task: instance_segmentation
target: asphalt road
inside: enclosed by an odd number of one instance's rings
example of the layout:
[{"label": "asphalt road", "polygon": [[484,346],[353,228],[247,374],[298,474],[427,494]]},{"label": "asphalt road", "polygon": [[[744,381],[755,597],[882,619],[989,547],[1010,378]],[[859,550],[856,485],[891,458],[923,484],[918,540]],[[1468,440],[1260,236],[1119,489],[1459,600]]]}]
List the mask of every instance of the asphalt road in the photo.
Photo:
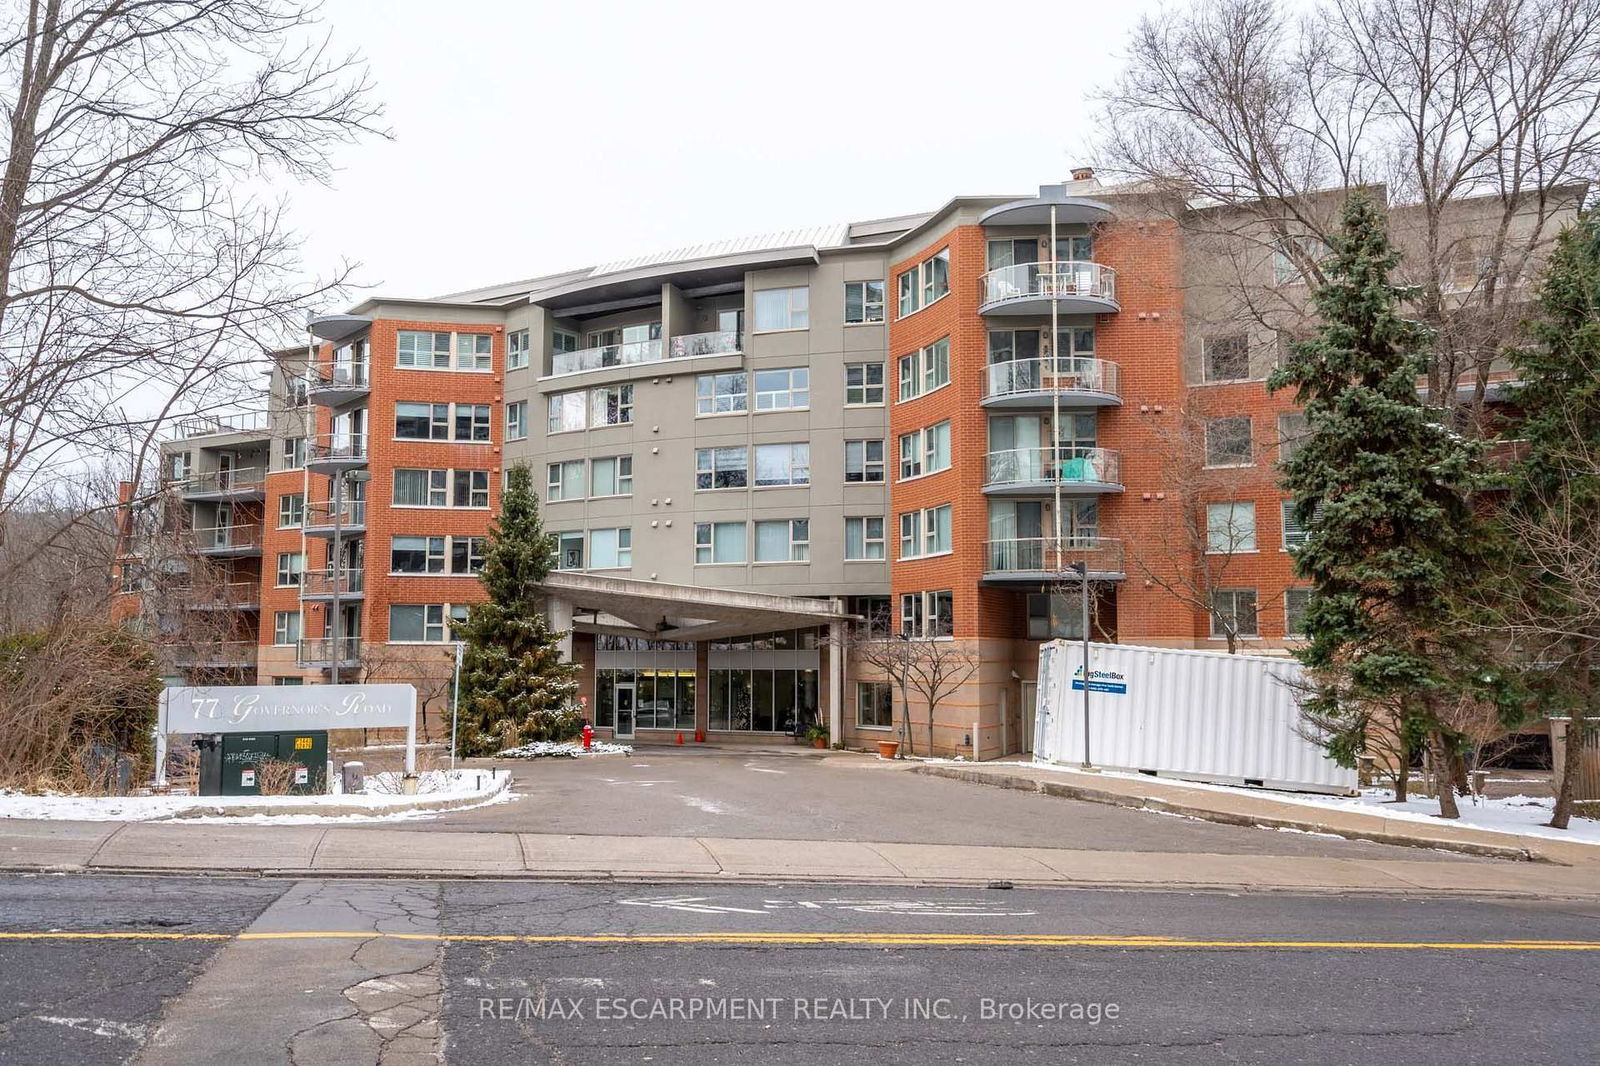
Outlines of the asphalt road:
[{"label": "asphalt road", "polygon": [[514,775],[519,800],[395,825],[413,830],[502,831],[596,835],[835,840],[1046,847],[1123,851],[1253,854],[1465,860],[1463,856],[1313,835],[1224,825],[931,777],[864,758],[662,747],[636,750],[634,755],[576,759],[502,760],[492,764]]},{"label": "asphalt road", "polygon": [[[29,935],[0,938],[0,1062],[226,1066],[449,1062],[478,1064],[1027,1062],[1352,1064],[1585,1063],[1600,1060],[1591,992],[1600,952],[1573,950],[1572,941],[1600,944],[1600,906],[1443,900],[1062,891],[982,891],[803,886],[564,885],[517,882],[283,882],[120,878],[27,877],[0,879],[0,932]],[[62,939],[50,931],[97,933],[98,939]]]}]

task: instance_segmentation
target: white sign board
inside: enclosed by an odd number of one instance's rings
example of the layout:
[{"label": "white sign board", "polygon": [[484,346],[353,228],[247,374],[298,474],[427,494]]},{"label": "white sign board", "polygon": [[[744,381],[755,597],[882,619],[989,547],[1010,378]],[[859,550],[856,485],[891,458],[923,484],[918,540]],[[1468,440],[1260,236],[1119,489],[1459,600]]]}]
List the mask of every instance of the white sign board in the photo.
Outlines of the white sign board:
[{"label": "white sign board", "polygon": [[416,689],[410,684],[365,684],[357,685],[249,686],[174,686],[162,691],[156,741],[158,782],[164,782],[168,734],[252,733],[340,729],[404,728],[406,732],[405,767],[408,773],[415,770]]}]

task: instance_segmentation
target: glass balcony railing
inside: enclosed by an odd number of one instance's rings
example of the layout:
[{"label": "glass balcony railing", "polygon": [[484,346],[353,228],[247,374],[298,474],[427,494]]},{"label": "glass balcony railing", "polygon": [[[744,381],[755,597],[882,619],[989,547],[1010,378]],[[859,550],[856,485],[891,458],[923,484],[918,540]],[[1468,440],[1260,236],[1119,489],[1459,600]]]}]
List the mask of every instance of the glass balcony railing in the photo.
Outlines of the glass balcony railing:
[{"label": "glass balcony railing", "polygon": [[609,345],[569,352],[556,353],[552,358],[552,376],[622,366],[656,362],[671,359],[723,354],[739,354],[742,350],[742,335],[737,331],[715,331],[704,333],[675,336],[666,341],[655,339]]},{"label": "glass balcony railing", "polygon": [[258,468],[235,468],[190,474],[172,482],[182,495],[190,497],[217,497],[258,495],[264,490],[265,470]]},{"label": "glass balcony railing", "polygon": [[742,350],[742,335],[737,331],[714,331],[705,333],[677,336],[670,339],[669,354],[670,358],[679,358],[725,354],[740,354]]},{"label": "glass balcony railing", "polygon": [[309,638],[300,640],[298,644],[297,663],[302,666],[319,666],[328,667],[334,665],[334,656],[336,644],[339,652],[338,662],[340,666],[358,664],[361,659],[361,639],[359,635],[340,637],[337,641],[332,637]]},{"label": "glass balcony railing", "polygon": [[336,573],[328,571],[311,571],[303,575],[301,585],[301,599],[318,599],[331,597],[336,593],[341,596],[364,594],[363,568],[348,568]]},{"label": "glass balcony railing", "polygon": [[308,531],[334,529],[336,514],[340,528],[350,530],[363,529],[366,524],[366,506],[364,500],[347,500],[337,507],[331,501],[313,501],[306,504],[302,526]]},{"label": "glass balcony railing", "polygon": [[214,552],[218,553],[260,550],[262,542],[262,529],[260,525],[234,524],[218,526],[194,528],[191,532],[196,550],[202,553]]},{"label": "glass balcony railing", "polygon": [[1088,488],[1121,485],[1120,466],[1120,453],[1110,449],[1064,447],[1059,449],[1037,447],[988,452],[985,488],[1038,486],[1050,487],[1059,481],[1064,487],[1077,486]]},{"label": "glass balcony railing", "polygon": [[308,442],[307,453],[307,465],[330,466],[334,465],[355,466],[362,465],[366,459],[367,438],[365,433],[335,432],[318,435]]},{"label": "glass balcony railing", "polygon": [[1081,394],[1120,399],[1119,366],[1115,363],[1090,357],[1064,357],[1057,359],[1021,359],[990,364],[983,371],[984,399],[997,399],[1034,393],[1049,393]]},{"label": "glass balcony railing", "polygon": [[1025,263],[1002,267],[987,272],[980,278],[980,306],[986,306],[1030,298],[1063,300],[1078,298],[1115,304],[1116,298],[1116,270],[1087,260]]}]

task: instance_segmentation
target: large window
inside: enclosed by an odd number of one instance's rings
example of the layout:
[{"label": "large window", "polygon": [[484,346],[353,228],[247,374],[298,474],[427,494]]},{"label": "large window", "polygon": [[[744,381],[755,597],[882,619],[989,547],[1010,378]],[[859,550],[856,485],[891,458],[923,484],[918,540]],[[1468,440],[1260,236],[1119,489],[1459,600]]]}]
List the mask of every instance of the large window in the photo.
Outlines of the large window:
[{"label": "large window", "polygon": [[284,439],[282,443],[282,455],[283,469],[292,470],[301,469],[305,466],[306,448],[306,437],[290,437]]},{"label": "large window", "polygon": [[622,569],[631,567],[631,527],[593,529],[589,531],[589,569]]},{"label": "large window", "polygon": [[743,563],[747,561],[746,538],[746,524],[742,522],[717,522],[713,523],[697,523],[695,529],[695,564],[730,563]]},{"label": "large window", "polygon": [[893,617],[890,598],[881,596],[854,596],[847,599],[847,609],[850,614],[859,616],[863,621],[852,624],[856,635],[864,635],[876,639],[888,639],[893,632]]},{"label": "large window", "polygon": [[468,605],[456,604],[394,604],[390,606],[389,625],[389,640],[393,643],[442,643],[450,640],[450,626],[465,623],[468,615]]},{"label": "large window", "polygon": [[452,346],[450,332],[403,331],[397,333],[397,362],[400,367],[418,369],[449,369]]},{"label": "large window", "polygon": [[[620,685],[634,685],[634,725],[636,729],[653,729],[690,731],[695,728],[696,689],[694,669],[670,651],[653,653],[648,648],[667,646],[672,642],[635,641],[644,646],[637,654],[636,665],[621,669],[603,666],[596,669],[596,724],[605,727],[615,727],[615,690]],[[626,641],[630,638],[609,638],[603,635],[596,639],[605,659],[622,658],[615,652],[606,653],[607,641]]]},{"label": "large window", "polygon": [[755,522],[755,562],[801,562],[809,559],[809,521],[805,519],[789,519],[785,520],[764,520]]},{"label": "large window", "polygon": [[1207,504],[1207,552],[1217,554],[1229,554],[1237,552],[1253,552],[1257,549],[1255,504],[1251,502],[1231,501]]},{"label": "large window", "polygon": [[931,345],[897,359],[899,400],[903,402],[932,391],[950,382],[949,338],[942,338]]},{"label": "large window", "polygon": [[1255,637],[1259,635],[1257,612],[1257,591],[1253,589],[1223,589],[1216,592],[1213,597],[1215,608],[1212,613],[1210,634],[1213,639],[1225,639],[1230,628],[1237,637]]},{"label": "large window", "polygon": [[807,329],[809,324],[809,289],[803,286],[783,289],[760,290],[755,293],[755,332],[766,332]]},{"label": "large window", "polygon": [[580,459],[547,464],[547,485],[546,502],[554,502],[585,498],[585,462]]},{"label": "large window", "polygon": [[846,404],[851,406],[882,405],[885,401],[885,371],[883,362],[845,363]]},{"label": "large window", "polygon": [[300,611],[277,611],[274,615],[274,644],[278,646],[289,646],[296,645],[301,638],[302,626],[302,617]]},{"label": "large window", "polygon": [[947,637],[953,635],[953,592],[948,590],[901,594],[901,634],[910,637]]},{"label": "large window", "polygon": [[579,570],[585,568],[585,534],[581,531],[567,531],[555,534],[556,546],[557,550],[555,568],[562,570]]},{"label": "large window", "polygon": [[928,259],[900,274],[897,279],[899,299],[898,316],[903,318],[935,302],[949,292],[949,249],[943,249]]},{"label": "large window", "polygon": [[749,403],[747,377],[743,371],[730,373],[699,375],[696,380],[696,415],[701,416],[747,412]]},{"label": "large window", "polygon": [[862,516],[845,518],[845,550],[844,557],[847,561],[864,560],[883,560],[886,556],[884,521],[883,516]]},{"label": "large window", "polygon": [[813,669],[726,669],[714,668],[709,671],[710,695],[710,729],[722,731],[795,733],[801,723],[815,721],[818,711],[818,671]]},{"label": "large window", "polygon": [[551,434],[581,430],[587,428],[588,403],[589,397],[587,389],[569,392],[552,394],[548,398],[548,411],[547,432]]},{"label": "large window", "polygon": [[1278,414],[1279,456],[1279,463],[1288,461],[1310,435],[1309,422],[1305,413],[1299,411]]},{"label": "large window", "polygon": [[632,456],[611,456],[591,459],[590,491],[593,497],[627,496],[632,494],[633,480]]},{"label": "large window", "polygon": [[1206,420],[1204,428],[1205,442],[1205,466],[1212,467],[1248,466],[1253,464],[1252,421],[1249,416],[1228,416]]},{"label": "large window", "polygon": [[305,499],[304,494],[284,494],[279,498],[278,521],[278,528],[297,528],[303,525]]},{"label": "large window", "polygon": [[788,410],[800,410],[809,408],[809,369],[804,367],[774,370],[760,370],[755,373],[755,407],[758,412]]},{"label": "large window", "polygon": [[276,578],[276,585],[280,587],[299,586],[302,582],[304,559],[303,552],[281,552],[277,555]]},{"label": "large window", "polygon": [[552,394],[548,397],[547,433],[553,434],[609,425],[631,424],[633,420],[633,385],[628,384]]},{"label": "large window", "polygon": [[486,372],[492,370],[492,336],[487,334],[457,333],[455,339],[456,369],[461,370]]},{"label": "large window", "polygon": [[465,404],[401,402],[396,404],[395,435],[398,439],[448,441],[463,443],[487,443],[491,441],[491,404]]},{"label": "large window", "polygon": [[938,472],[949,468],[951,461],[950,443],[951,439],[951,423],[947,420],[899,437],[900,449],[900,480]]},{"label": "large window", "polygon": [[1302,638],[1306,635],[1306,615],[1311,596],[1312,590],[1306,587],[1289,587],[1284,591],[1285,627],[1285,637]]},{"label": "large window", "polygon": [[809,443],[794,443],[790,444],[769,444],[757,445],[755,449],[755,484],[759,487],[806,485],[810,483]]},{"label": "large window", "polygon": [[744,446],[736,447],[696,449],[696,489],[706,489],[745,488],[748,484],[748,451]]},{"label": "large window", "polygon": [[1030,593],[1028,597],[1027,638],[1036,640],[1055,639],[1081,639],[1083,634],[1082,627],[1082,604],[1079,592],[1063,593]]},{"label": "large window", "polygon": [[426,507],[487,508],[489,504],[489,470],[396,469],[394,473],[394,507]]},{"label": "large window", "polygon": [[[1300,523],[1296,514],[1296,503],[1292,500],[1283,500],[1281,504],[1282,534],[1282,547],[1288,551],[1294,551],[1306,545],[1310,535],[1310,528]],[[1322,509],[1320,502],[1313,510],[1313,521],[1320,518]]]},{"label": "large window", "polygon": [[1203,379],[1207,382],[1221,382],[1245,380],[1250,377],[1250,363],[1248,337],[1241,333],[1202,338]]},{"label": "large window", "polygon": [[892,685],[887,681],[861,681],[856,683],[857,725],[862,728],[877,729],[889,729],[893,726],[892,703]]},{"label": "large window", "polygon": [[521,440],[526,438],[528,434],[527,414],[528,408],[527,401],[518,401],[506,404],[506,440]]},{"label": "large window", "polygon": [[511,332],[507,334],[507,371],[526,368],[529,361],[529,331],[524,329]]},{"label": "large window", "polygon": [[845,482],[850,483],[882,483],[885,479],[885,441],[875,440],[846,440],[845,445]]},{"label": "large window", "polygon": [[900,559],[910,559],[952,551],[951,536],[952,505],[946,504],[931,508],[902,513],[900,517]]},{"label": "large window", "polygon": [[478,574],[482,569],[486,538],[478,536],[392,536],[390,572],[394,574],[415,575],[433,574],[462,576]]},{"label": "large window", "polygon": [[844,320],[846,324],[880,323],[884,321],[885,283],[881,281],[861,281],[845,283],[845,307]]}]

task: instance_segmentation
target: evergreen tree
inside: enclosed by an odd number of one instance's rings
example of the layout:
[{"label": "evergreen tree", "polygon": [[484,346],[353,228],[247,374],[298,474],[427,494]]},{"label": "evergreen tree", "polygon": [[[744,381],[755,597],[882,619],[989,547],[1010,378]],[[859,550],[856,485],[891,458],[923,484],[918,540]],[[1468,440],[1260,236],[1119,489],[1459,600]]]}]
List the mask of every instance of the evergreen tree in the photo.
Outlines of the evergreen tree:
[{"label": "evergreen tree", "polygon": [[457,638],[465,642],[459,699],[463,751],[472,754],[486,754],[529,741],[570,739],[582,728],[576,708],[578,667],[561,659],[559,644],[563,634],[548,627],[540,587],[549,572],[555,549],[543,526],[528,467],[522,463],[511,469],[499,516],[491,527],[480,580],[490,599],[471,607],[467,621],[456,627]]},{"label": "evergreen tree", "polygon": [[[1453,596],[1472,575],[1481,544],[1469,501],[1477,455],[1474,445],[1452,432],[1419,399],[1417,387],[1432,336],[1424,325],[1401,316],[1401,305],[1415,294],[1389,281],[1400,254],[1391,246],[1379,207],[1360,189],[1348,199],[1322,285],[1312,296],[1321,325],[1314,338],[1293,347],[1290,359],[1268,380],[1270,390],[1294,387],[1309,422],[1309,434],[1282,468],[1284,486],[1293,494],[1296,517],[1310,535],[1295,556],[1296,572],[1315,582],[1306,615],[1307,644],[1298,655],[1308,669],[1309,689],[1301,705],[1333,757],[1348,766],[1365,747],[1374,708],[1388,709],[1391,730],[1403,737],[1425,737],[1439,766],[1449,766],[1459,744],[1440,714],[1472,671],[1456,629]],[[1452,788],[1440,788],[1441,814],[1458,817]]]},{"label": "evergreen tree", "polygon": [[1600,606],[1596,595],[1600,566],[1600,215],[1590,209],[1560,235],[1539,288],[1539,315],[1529,326],[1533,344],[1511,354],[1521,383],[1513,399],[1523,416],[1515,434],[1526,442],[1526,454],[1512,469],[1512,495],[1505,520],[1517,545],[1512,566],[1515,590],[1507,611],[1521,652],[1531,660],[1525,676],[1539,700],[1539,714],[1569,715],[1567,762],[1550,825],[1566,829],[1572,810],[1578,763],[1578,740],[1600,715],[1600,690],[1594,679],[1600,664]]}]

